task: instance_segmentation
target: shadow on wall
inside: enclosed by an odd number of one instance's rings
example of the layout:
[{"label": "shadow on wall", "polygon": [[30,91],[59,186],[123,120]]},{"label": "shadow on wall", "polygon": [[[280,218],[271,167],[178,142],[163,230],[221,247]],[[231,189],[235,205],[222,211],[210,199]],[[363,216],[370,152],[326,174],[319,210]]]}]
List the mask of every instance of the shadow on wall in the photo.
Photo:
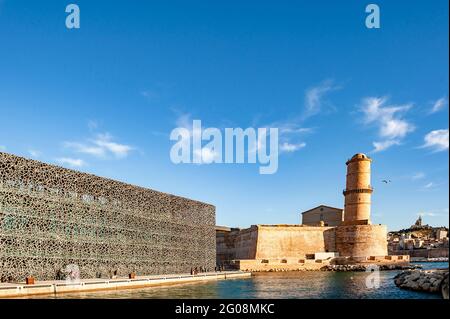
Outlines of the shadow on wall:
[{"label": "shadow on wall", "polygon": [[336,234],[336,230],[335,228],[332,228],[324,230],[323,235],[324,244],[325,252],[336,252],[336,245],[335,240]]}]

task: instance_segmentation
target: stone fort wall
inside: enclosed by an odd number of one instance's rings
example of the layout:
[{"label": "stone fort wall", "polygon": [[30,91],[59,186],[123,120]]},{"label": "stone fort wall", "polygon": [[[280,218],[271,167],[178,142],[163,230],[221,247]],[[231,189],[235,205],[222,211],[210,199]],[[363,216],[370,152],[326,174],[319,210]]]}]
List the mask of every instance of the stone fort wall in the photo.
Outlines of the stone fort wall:
[{"label": "stone fort wall", "polygon": [[336,250],[342,256],[365,257],[368,256],[381,256],[388,255],[387,246],[387,229],[385,225],[353,225],[351,226],[342,226],[336,227]]},{"label": "stone fort wall", "polygon": [[317,252],[331,252],[335,250],[335,234],[334,227],[317,227],[297,225],[254,225],[249,228],[241,230],[237,229],[226,232],[225,231],[217,232],[217,238],[216,238],[218,262],[219,264],[228,260],[261,259],[293,258],[304,257],[308,254],[313,254]]},{"label": "stone fort wall", "polygon": [[0,152],[0,280],[21,280],[31,275],[40,280],[55,279],[59,271],[72,264],[77,265],[82,278],[105,277],[115,273],[122,276],[132,272],[145,275],[152,274],[189,273],[192,267],[202,267],[213,269],[215,265],[215,206],[180,197],[54,166]]},{"label": "stone fort wall", "polygon": [[219,265],[226,261],[238,259],[254,259],[256,255],[256,247],[258,239],[258,229],[256,225],[249,228],[241,230],[237,229],[234,229],[230,231],[221,231],[216,232],[216,241],[217,263]]},{"label": "stone fort wall", "polygon": [[258,237],[256,259],[273,258],[299,257],[318,252],[331,252],[335,250],[334,227],[312,227],[296,225],[280,225],[266,226],[262,225],[258,227]]},{"label": "stone fort wall", "polygon": [[323,252],[338,252],[339,256],[354,257],[383,256],[387,255],[387,231],[385,225],[362,225],[327,227],[319,227],[299,225],[255,225],[249,228],[241,230],[237,229],[227,232],[217,232],[217,255],[219,264],[231,260],[248,260],[304,258],[308,255]]}]

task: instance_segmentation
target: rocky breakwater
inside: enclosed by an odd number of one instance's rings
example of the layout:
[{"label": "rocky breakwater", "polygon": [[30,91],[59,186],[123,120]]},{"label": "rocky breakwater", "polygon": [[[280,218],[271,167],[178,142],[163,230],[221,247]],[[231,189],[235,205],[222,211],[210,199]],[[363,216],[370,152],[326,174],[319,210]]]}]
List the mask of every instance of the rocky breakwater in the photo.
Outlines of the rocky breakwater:
[{"label": "rocky breakwater", "polygon": [[397,286],[402,289],[407,289],[417,291],[421,291],[433,293],[441,293],[444,299],[449,299],[448,290],[449,276],[449,272],[448,268],[446,269],[420,270],[414,270],[404,271],[400,273],[394,277],[394,281]]},{"label": "rocky breakwater", "polygon": [[422,267],[419,265],[409,265],[387,264],[382,265],[370,264],[346,264],[344,265],[327,265],[321,268],[322,271],[365,271],[374,270],[376,269],[381,271],[386,270],[404,270],[419,269]]}]

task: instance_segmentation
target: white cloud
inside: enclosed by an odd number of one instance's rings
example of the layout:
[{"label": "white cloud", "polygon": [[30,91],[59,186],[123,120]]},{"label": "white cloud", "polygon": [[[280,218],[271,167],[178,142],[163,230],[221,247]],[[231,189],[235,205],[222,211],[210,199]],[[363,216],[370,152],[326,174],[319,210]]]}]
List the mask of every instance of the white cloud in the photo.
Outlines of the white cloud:
[{"label": "white cloud", "polygon": [[193,129],[193,121],[191,117],[191,114],[186,113],[178,116],[176,120],[176,126],[179,128],[184,128],[188,130],[193,138],[200,139],[201,139],[202,132],[201,129],[197,128]]},{"label": "white cloud", "polygon": [[[285,153],[298,151],[306,146],[306,143],[302,142],[295,143],[291,141],[297,139],[301,135],[313,132],[313,128],[303,127],[294,122],[281,121],[272,123],[269,125],[261,125],[258,127],[273,128],[278,128],[280,142],[279,147],[280,153]],[[175,121],[176,128],[183,128],[189,131],[191,139],[196,138],[201,138],[202,131],[196,127],[194,128],[191,114],[177,112],[178,116]],[[201,155],[202,163],[211,163],[212,161],[220,159],[220,154],[207,147],[194,151],[194,155],[198,156]],[[248,150],[249,155],[255,153],[261,149],[265,141],[258,139],[256,144],[252,148]],[[189,140],[185,140],[184,143],[189,143]],[[256,126],[258,123],[252,123]]]},{"label": "white cloud", "polygon": [[202,161],[207,163],[211,163],[217,156],[217,152],[215,152],[209,148],[202,148]]},{"label": "white cloud", "polygon": [[269,127],[278,128],[279,130],[279,134],[282,135],[288,135],[305,134],[314,132],[313,128],[303,127],[295,123],[283,122],[274,122],[276,123],[272,123]]},{"label": "white cloud", "polygon": [[446,97],[442,97],[434,102],[432,107],[430,111],[430,114],[432,114],[440,111],[445,108],[444,107],[448,105],[448,101]]},{"label": "white cloud", "polygon": [[365,116],[365,123],[371,123],[376,122],[379,126],[379,136],[390,139],[401,138],[405,137],[406,135],[414,130],[414,125],[401,118],[401,113],[405,112],[411,108],[412,104],[400,105],[401,106],[391,105],[385,106],[388,98],[377,98],[371,97],[365,99],[361,108]]},{"label": "white cloud", "polygon": [[401,144],[400,143],[400,142],[396,140],[387,140],[385,141],[377,142],[373,142],[374,150],[373,148],[372,153],[383,151],[391,147],[392,146]]},{"label": "white cloud", "polygon": [[128,145],[122,144],[117,143],[112,141],[112,137],[108,134],[99,134],[95,140],[93,140],[93,143],[104,150],[109,152],[113,154],[115,156],[121,158],[126,157],[134,148]]},{"label": "white cloud", "polygon": [[425,178],[426,174],[425,176],[425,173],[421,172],[418,172],[416,173],[412,176],[411,177],[412,180],[417,180]]},{"label": "white cloud", "polygon": [[380,136],[383,137],[391,139],[392,138],[402,138],[406,136],[409,132],[413,131],[414,128],[411,125],[411,124],[403,120],[395,119],[388,119],[390,120],[386,120],[381,123],[380,132]]},{"label": "white cloud", "polygon": [[416,215],[421,216],[423,217],[424,216],[432,217],[436,216],[436,214],[431,212],[420,212]]},{"label": "white cloud", "polygon": [[118,158],[123,158],[127,156],[134,149],[132,146],[124,144],[120,144],[112,140],[112,136],[107,133],[103,134],[97,134],[94,139],[90,139],[87,143],[73,142],[63,142],[64,147],[68,148],[77,153],[81,153],[91,155],[97,157],[105,157],[108,155],[112,155]]},{"label": "white cloud", "polygon": [[306,143],[302,143],[294,144],[286,142],[280,144],[279,148],[280,152],[294,152],[299,150],[305,147],[306,145]]},{"label": "white cloud", "polygon": [[326,94],[332,91],[339,89],[340,88],[332,83],[334,81],[328,80],[323,82],[319,85],[308,89],[305,94],[305,107],[304,118],[312,116],[318,113],[322,110],[324,104],[330,104],[323,100]]},{"label": "white cloud", "polygon": [[61,158],[57,158],[56,160],[59,164],[64,165],[66,165],[72,167],[80,167],[85,166],[86,163],[81,159],[77,159],[71,158],[63,157]]},{"label": "white cloud", "polygon": [[442,215],[434,212],[420,212],[416,215],[420,216],[425,217],[423,216],[432,217],[437,217]]},{"label": "white cloud", "polygon": [[388,98],[384,97],[371,97],[363,99],[360,109],[364,114],[364,120],[365,124],[376,124],[378,127],[378,135],[385,140],[381,141],[375,142],[373,144],[375,148],[372,152],[377,152],[385,150],[394,145],[399,145],[402,139],[409,133],[415,130],[414,125],[403,118],[403,114],[413,106],[411,104],[399,105],[387,105]]},{"label": "white cloud", "polygon": [[159,94],[156,91],[152,90],[144,90],[140,92],[141,96],[142,96],[148,100],[153,100],[159,98]]},{"label": "white cloud", "polygon": [[101,157],[105,155],[105,149],[102,148],[97,146],[89,145],[83,143],[73,142],[65,142],[63,143],[64,147],[71,149],[75,152],[77,153],[81,153],[91,155],[98,157]]},{"label": "white cloud", "polygon": [[41,152],[33,149],[29,149],[31,150],[28,150],[28,154],[29,153],[31,157],[36,158],[40,157],[41,156]]},{"label": "white cloud", "polygon": [[[189,138],[183,138],[183,143],[186,143],[187,147],[189,147],[191,139],[200,139],[201,141],[202,135],[202,129],[199,127],[193,127],[193,121],[191,117],[191,114],[187,113],[183,113],[178,116],[175,122],[177,128],[183,128],[189,131]],[[198,156],[202,162],[197,164],[208,164],[213,163],[213,161],[221,161],[221,154],[209,147],[204,147],[199,150],[194,150],[194,156]]]},{"label": "white cloud", "polygon": [[177,118],[175,122],[176,126],[181,128],[185,128],[192,127],[192,124],[191,115],[187,113],[183,113],[185,114],[180,114]]},{"label": "white cloud", "polygon": [[[267,125],[258,125],[260,115],[253,120],[252,126],[256,126],[268,128],[278,128],[279,138],[280,143],[279,148],[280,153],[287,152],[294,152],[306,146],[306,143],[302,142],[302,135],[315,132],[315,128],[307,127],[303,127],[303,122],[310,117],[319,113],[326,108],[330,109],[333,107],[331,103],[326,100],[326,95],[333,91],[341,89],[341,87],[337,85],[336,86],[332,80],[326,80],[316,86],[310,88],[305,91],[304,102],[304,108],[303,113],[285,120],[273,122]],[[177,121],[177,125],[191,130],[192,129],[191,125],[187,124],[190,115],[184,115],[179,117]],[[254,152],[259,149],[259,145],[250,150],[250,152]]]},{"label": "white cloud", "polygon": [[424,184],[424,188],[428,189],[433,187],[436,185],[432,182],[427,183],[425,186]]},{"label": "white cloud", "polygon": [[195,150],[193,154],[200,155],[202,163],[200,164],[208,164],[213,163],[214,160],[220,160],[220,158],[219,153],[218,153],[214,151],[210,148],[209,147],[205,147],[200,150]]},{"label": "white cloud", "polygon": [[279,149],[280,153],[294,152],[306,146],[306,143],[300,141],[305,134],[313,133],[315,129],[307,127],[304,127],[294,121],[289,122],[285,121],[273,122],[273,123],[269,125],[264,125],[264,127],[271,128],[278,128],[279,138],[280,142],[279,145]]},{"label": "white cloud", "polygon": [[434,130],[425,135],[424,139],[425,143],[422,147],[431,148],[436,152],[448,150],[449,148],[449,130],[447,129],[442,129],[438,130]]},{"label": "white cloud", "polygon": [[447,208],[443,208],[445,209],[440,209],[429,211],[425,211],[417,213],[418,216],[426,216],[433,217],[448,216],[449,212],[449,209]]},{"label": "white cloud", "polygon": [[[280,154],[298,151],[306,146],[306,142],[294,142],[294,140],[299,140],[299,136],[313,132],[315,130],[312,128],[302,127],[294,122],[290,122],[278,121],[279,122],[274,122],[268,125],[264,125],[260,126],[268,129],[273,128],[278,128],[279,147],[278,149]],[[266,142],[258,139],[256,144],[253,148],[249,150],[249,153],[254,153],[262,149],[262,148]],[[270,133],[267,134],[270,135]]]}]

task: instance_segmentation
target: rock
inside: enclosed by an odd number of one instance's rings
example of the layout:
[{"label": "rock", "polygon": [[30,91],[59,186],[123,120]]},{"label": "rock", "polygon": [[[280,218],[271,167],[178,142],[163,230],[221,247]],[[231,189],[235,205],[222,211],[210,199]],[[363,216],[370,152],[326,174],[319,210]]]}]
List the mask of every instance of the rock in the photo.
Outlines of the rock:
[{"label": "rock", "polygon": [[411,290],[418,290],[419,286],[419,284],[417,282],[413,281],[411,282],[409,282],[408,285],[409,286]]},{"label": "rock", "polygon": [[421,290],[428,291],[429,291],[430,287],[430,284],[428,283],[424,283],[421,288],[423,289]]},{"label": "rock", "polygon": [[401,273],[400,273],[394,278],[397,285],[400,285],[405,283],[407,278],[409,274],[409,272],[403,272]]},{"label": "rock", "polygon": [[441,283],[441,281],[439,280],[435,280],[432,284],[433,287],[439,287]]},{"label": "rock", "polygon": [[409,276],[408,280],[410,281],[414,281],[418,279],[419,279],[419,278],[421,274],[419,271],[415,271]]},{"label": "rock", "polygon": [[417,281],[417,282],[419,286],[423,286],[427,279],[425,276],[421,276]]},{"label": "rock", "polygon": [[406,278],[403,277],[395,279],[395,281],[394,281],[397,286],[398,286],[402,285],[405,281],[405,279]]},{"label": "rock", "polygon": [[443,297],[444,298],[448,298],[448,271],[441,269],[431,270],[426,271],[420,270],[414,270],[404,271],[398,274],[394,278],[394,282],[399,288],[418,291],[422,291],[434,293],[441,292]]},{"label": "rock", "polygon": [[441,284],[441,288],[440,288],[442,296],[445,299],[449,299],[449,273],[447,272],[445,278],[442,280]]}]

